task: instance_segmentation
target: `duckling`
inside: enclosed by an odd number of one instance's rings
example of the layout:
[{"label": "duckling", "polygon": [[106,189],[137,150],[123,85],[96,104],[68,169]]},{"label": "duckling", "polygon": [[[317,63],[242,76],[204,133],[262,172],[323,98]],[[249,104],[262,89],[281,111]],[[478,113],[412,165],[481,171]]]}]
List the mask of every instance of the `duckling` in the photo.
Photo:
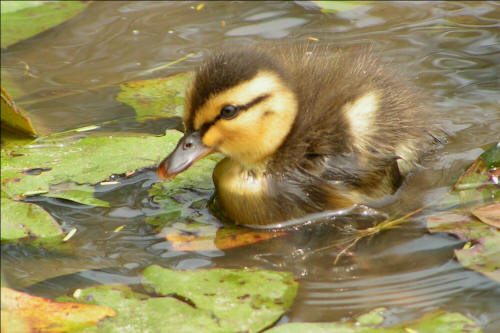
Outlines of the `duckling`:
[{"label": "duckling", "polygon": [[414,168],[423,152],[434,144],[439,130],[430,111],[406,82],[378,62],[369,50],[345,51],[328,46],[315,46],[303,44],[291,46],[258,46],[214,52],[198,69],[187,91],[183,122],[186,130],[174,151],[159,164],[157,171],[159,178],[170,178],[185,170],[202,157],[214,152],[220,152],[226,156],[215,167],[213,175],[217,201],[225,216],[238,224],[251,225],[267,225],[303,217],[315,212],[349,207],[356,204],[369,202],[393,193],[400,185],[404,176]]}]

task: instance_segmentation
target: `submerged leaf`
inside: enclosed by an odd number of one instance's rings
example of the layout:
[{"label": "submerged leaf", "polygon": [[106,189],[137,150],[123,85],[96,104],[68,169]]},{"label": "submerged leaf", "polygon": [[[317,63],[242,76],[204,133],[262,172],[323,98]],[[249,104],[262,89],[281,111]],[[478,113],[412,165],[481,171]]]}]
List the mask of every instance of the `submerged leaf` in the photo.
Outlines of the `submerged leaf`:
[{"label": "submerged leaf", "polygon": [[298,285],[291,273],[256,270],[213,269],[209,270],[176,271],[153,265],[143,271],[143,283],[146,288],[151,289],[157,294],[166,295],[176,295],[189,301],[195,307],[201,310],[210,311],[216,319],[219,326],[219,331],[236,332],[258,332],[274,323],[291,305],[296,295]]},{"label": "submerged leaf", "polygon": [[488,205],[474,209],[472,213],[483,222],[496,227],[496,228],[500,228],[500,203],[496,203],[494,204]]},{"label": "submerged leaf", "polygon": [[1,287],[1,297],[2,315],[1,326],[2,332],[9,333],[9,332],[16,333],[21,329],[28,329],[27,332],[65,332],[72,331],[95,325],[104,318],[116,315],[115,311],[109,308],[95,305],[80,304],[74,303],[60,303],[23,293],[6,287]]},{"label": "submerged leaf", "polygon": [[122,91],[117,95],[117,100],[133,107],[136,112],[139,121],[149,118],[157,118],[164,117],[181,116],[184,107],[185,91],[188,83],[192,76],[192,73],[182,73],[170,77],[155,79],[135,81],[125,83],[120,85]]},{"label": "submerged leaf", "polygon": [[85,9],[91,3],[84,1],[22,1],[1,1],[1,47],[3,48],[26,39],[60,24],[72,18]]},{"label": "submerged leaf", "polygon": [[163,230],[166,234],[166,239],[171,242],[174,250],[190,252],[195,251],[199,251],[222,250],[239,247],[252,244],[277,237],[287,235],[286,232],[257,231],[237,226],[226,226],[222,227],[209,224],[199,223],[194,222],[188,223],[177,222]]}]

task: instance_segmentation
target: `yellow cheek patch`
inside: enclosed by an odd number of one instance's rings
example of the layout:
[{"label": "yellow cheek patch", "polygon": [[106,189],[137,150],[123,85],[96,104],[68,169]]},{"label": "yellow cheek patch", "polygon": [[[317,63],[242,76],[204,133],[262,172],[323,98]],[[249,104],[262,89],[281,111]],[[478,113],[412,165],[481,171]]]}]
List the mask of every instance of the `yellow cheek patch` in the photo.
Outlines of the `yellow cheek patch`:
[{"label": "yellow cheek patch", "polygon": [[222,137],[221,133],[217,127],[213,126],[203,135],[202,140],[203,144],[208,147],[215,147],[219,145],[222,141]]}]

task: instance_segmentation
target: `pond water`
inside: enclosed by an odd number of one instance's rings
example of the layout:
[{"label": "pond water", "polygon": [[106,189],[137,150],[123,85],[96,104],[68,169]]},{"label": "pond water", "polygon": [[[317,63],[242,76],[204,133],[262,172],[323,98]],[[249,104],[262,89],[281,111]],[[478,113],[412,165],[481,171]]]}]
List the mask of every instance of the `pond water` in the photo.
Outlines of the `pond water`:
[{"label": "pond water", "polygon": [[[8,69],[28,94],[17,101],[51,131],[61,131],[93,124],[103,124],[102,130],[111,131],[162,133],[166,127],[177,128],[180,120],[136,122],[132,108],[115,100],[119,82],[126,81],[138,73],[193,53],[191,57],[160,72],[164,76],[192,70],[207,52],[229,45],[281,39],[305,40],[309,37],[342,46],[371,44],[382,60],[403,68],[408,79],[433,97],[432,103],[451,133],[448,144],[427,157],[422,168],[408,179],[393,201],[383,209],[389,212],[406,212],[437,200],[443,196],[460,174],[481,152],[484,147],[500,139],[500,4],[496,2],[402,2],[367,3],[353,10],[326,14],[307,2],[206,2],[202,10],[196,10],[197,2],[129,2],[99,1],[73,19],[53,29],[2,51],[2,68]],[[157,179],[151,168],[121,181],[117,186],[97,187],[97,196],[112,203],[112,208],[94,208],[48,198],[29,199],[47,209],[67,231],[76,226],[78,232],[72,241],[78,256],[61,255],[14,244],[2,245],[2,266],[9,284],[35,294],[52,297],[97,283],[138,284],[141,270],[152,264],[178,269],[213,267],[235,268],[252,267],[293,272],[300,282],[299,294],[291,310],[279,321],[333,321],[354,316],[380,306],[388,307],[390,324],[415,318],[426,312],[442,308],[463,313],[480,323],[486,332],[500,332],[500,285],[478,273],[464,268],[454,259],[453,250],[464,244],[449,234],[427,232],[423,218],[416,217],[402,227],[362,240],[334,265],[338,248],[315,251],[335,241],[335,227],[321,225],[294,232],[289,237],[224,251],[177,252],[145,222],[146,217],[157,214],[160,208],[149,199],[147,191]],[[112,232],[124,224],[122,232]],[[201,209],[202,214],[210,215],[207,209]]]}]

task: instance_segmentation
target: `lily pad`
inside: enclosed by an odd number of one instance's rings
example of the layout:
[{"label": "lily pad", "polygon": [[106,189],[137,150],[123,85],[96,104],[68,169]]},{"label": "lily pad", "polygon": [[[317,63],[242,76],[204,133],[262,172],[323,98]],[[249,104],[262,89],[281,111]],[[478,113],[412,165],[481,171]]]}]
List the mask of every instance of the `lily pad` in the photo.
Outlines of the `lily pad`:
[{"label": "lily pad", "polygon": [[34,204],[15,201],[9,198],[2,192],[1,205],[1,240],[11,240],[30,237],[31,238],[49,238],[62,235],[62,231],[58,223],[52,217],[52,216],[40,207]]},{"label": "lily pad", "polygon": [[85,9],[91,3],[84,1],[1,1],[1,47],[3,48],[31,37],[58,25],[72,18]]},{"label": "lily pad", "polygon": [[33,126],[30,118],[26,115],[24,111],[16,106],[14,102],[4,89],[0,87],[1,91],[1,118],[2,128],[7,128],[13,131],[26,135],[30,136],[34,136],[38,135],[38,133]]},{"label": "lily pad", "polygon": [[148,290],[154,290],[156,294],[154,297],[131,290],[127,285],[103,285],[74,291],[73,297],[59,297],[58,301],[69,301],[101,305],[114,309],[118,315],[100,322],[98,328],[87,328],[84,332],[104,331],[109,332],[151,332],[256,332],[272,324],[291,304],[297,292],[297,284],[289,273],[254,270],[233,270],[223,269],[187,271],[175,271],[157,266],[150,266],[143,273],[143,283]]},{"label": "lily pad", "polygon": [[143,121],[149,118],[157,118],[177,116],[181,116],[184,107],[185,91],[189,81],[192,77],[192,73],[183,73],[169,77],[146,80],[133,81],[119,85],[122,90],[118,95],[116,99],[134,108],[138,117],[138,121]]},{"label": "lily pad", "polygon": [[116,315],[115,311],[106,307],[94,305],[70,303],[60,303],[34,296],[11,289],[7,287],[1,287],[1,301],[2,311],[1,330],[6,333],[31,332],[64,332],[73,331],[95,325],[104,318]]},{"label": "lily pad", "polygon": [[476,160],[464,173],[458,180],[452,189],[447,195],[442,206],[476,205],[494,200],[500,201],[500,185],[499,181],[500,173],[500,143],[496,143],[480,155]]},{"label": "lily pad", "polygon": [[481,331],[477,324],[470,319],[459,313],[448,313],[443,311],[439,311],[428,313],[417,320],[388,327],[379,327],[384,318],[381,313],[384,309],[380,308],[372,311],[357,318],[357,320],[351,322],[331,323],[290,323],[278,326],[265,331],[265,333],[301,333],[305,332],[316,333],[416,333],[480,333]]},{"label": "lily pad", "polygon": [[216,319],[220,331],[237,332],[258,332],[274,323],[291,305],[296,295],[298,286],[291,273],[285,272],[276,272],[260,270],[243,270],[221,269],[186,271],[177,271],[163,268],[154,264],[143,271],[143,283],[146,288],[160,295],[175,295],[187,300],[198,309],[211,312]]},{"label": "lily pad", "polygon": [[[500,232],[494,222],[500,220],[498,203],[490,204],[492,200],[496,202],[500,201],[500,186],[498,182],[500,161],[500,144],[494,144],[479,157],[459,179],[444,201],[444,206],[456,208],[452,211],[447,211],[435,214],[427,218],[427,227],[432,232],[445,232],[450,233],[467,242],[462,249],[455,250],[455,254],[459,262],[466,267],[477,271],[495,280],[500,282]],[[483,219],[486,223],[481,222]]]},{"label": "lily pad", "polygon": [[[51,185],[72,182],[79,184],[94,184],[103,180],[113,174],[123,174],[143,167],[155,165],[165,153],[173,149],[181,134],[171,129],[163,136],[125,136],[121,134],[112,134],[94,137],[81,137],[76,136],[53,139],[49,137],[40,142],[19,148],[9,152],[2,150],[1,168],[2,190],[14,199],[18,199],[28,195],[51,193]],[[76,196],[68,194],[64,198],[76,200]],[[91,196],[93,192],[84,192]],[[61,198],[61,193],[54,194]],[[79,202],[85,203],[85,201],[80,198]]]},{"label": "lily pad", "polygon": [[82,332],[181,332],[220,332],[216,320],[209,311],[195,308],[190,304],[174,297],[153,297],[132,291],[128,286],[120,285],[103,285],[77,290],[73,294],[73,298],[61,297],[56,300],[61,301],[70,301],[91,304],[96,304],[114,309],[117,313],[116,317],[100,322],[98,329],[87,329]]}]

